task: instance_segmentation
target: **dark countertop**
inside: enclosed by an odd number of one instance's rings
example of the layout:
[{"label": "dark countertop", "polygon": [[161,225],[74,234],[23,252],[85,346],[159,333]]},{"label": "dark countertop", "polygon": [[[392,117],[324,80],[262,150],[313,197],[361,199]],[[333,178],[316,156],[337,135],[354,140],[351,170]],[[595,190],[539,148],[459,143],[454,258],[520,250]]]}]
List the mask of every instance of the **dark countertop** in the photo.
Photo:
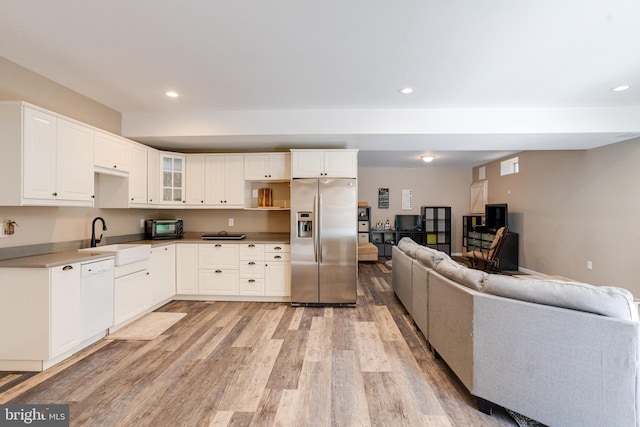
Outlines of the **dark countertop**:
[{"label": "dark countertop", "polygon": [[115,255],[108,253],[87,252],[77,251],[64,251],[54,253],[16,258],[0,261],[0,268],[48,268],[81,262],[82,263],[104,259],[113,258]]},{"label": "dark countertop", "polygon": [[[0,261],[0,268],[48,268],[63,265],[81,262],[81,263],[113,257],[113,254],[87,251],[66,250],[64,251],[32,256],[28,256],[8,259]],[[158,247],[178,243],[188,243],[209,244],[213,243],[244,244],[288,244],[290,241],[290,233],[243,233],[247,236],[241,240],[203,240],[201,236],[204,234],[216,233],[214,232],[190,232],[185,234],[184,239],[156,240],[140,240],[125,242],[128,244],[148,244],[154,247]]]}]

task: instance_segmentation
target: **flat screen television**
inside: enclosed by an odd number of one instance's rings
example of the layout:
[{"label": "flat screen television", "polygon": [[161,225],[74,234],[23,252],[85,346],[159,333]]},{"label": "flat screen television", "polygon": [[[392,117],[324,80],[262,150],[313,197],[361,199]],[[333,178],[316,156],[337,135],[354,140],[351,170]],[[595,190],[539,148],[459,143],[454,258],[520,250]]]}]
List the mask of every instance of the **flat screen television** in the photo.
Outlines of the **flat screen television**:
[{"label": "flat screen television", "polygon": [[395,229],[401,231],[421,231],[422,227],[422,219],[420,215],[396,215],[395,225]]},{"label": "flat screen television", "polygon": [[485,205],[485,227],[489,229],[497,229],[501,227],[508,227],[508,206],[505,202],[504,204],[489,204]]}]

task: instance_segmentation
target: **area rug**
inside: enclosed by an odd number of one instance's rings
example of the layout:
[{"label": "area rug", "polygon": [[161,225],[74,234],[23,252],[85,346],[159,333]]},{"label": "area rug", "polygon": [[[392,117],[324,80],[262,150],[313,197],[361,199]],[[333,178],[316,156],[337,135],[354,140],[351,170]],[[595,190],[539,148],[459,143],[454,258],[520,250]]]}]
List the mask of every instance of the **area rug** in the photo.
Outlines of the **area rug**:
[{"label": "area rug", "polygon": [[152,340],[156,338],[184,317],[187,313],[159,312],[153,312],[146,315],[121,329],[118,330],[113,333],[108,335],[105,339],[114,340]]},{"label": "area rug", "polygon": [[505,408],[507,412],[516,422],[520,427],[546,427],[545,425],[515,412]]}]

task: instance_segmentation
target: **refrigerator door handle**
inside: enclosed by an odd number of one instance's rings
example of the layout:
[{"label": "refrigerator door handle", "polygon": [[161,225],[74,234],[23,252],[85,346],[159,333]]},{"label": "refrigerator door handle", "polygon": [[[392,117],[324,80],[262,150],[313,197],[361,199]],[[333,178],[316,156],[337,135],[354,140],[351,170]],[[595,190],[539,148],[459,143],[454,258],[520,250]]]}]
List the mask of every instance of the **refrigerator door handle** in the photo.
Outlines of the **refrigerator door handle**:
[{"label": "refrigerator door handle", "polygon": [[322,219],[322,211],[321,213],[322,205],[322,193],[319,193],[316,213],[317,221],[316,220],[317,228],[317,242],[319,263],[323,263],[322,254],[322,242],[320,232],[322,224],[319,223]]},{"label": "refrigerator door handle", "polygon": [[314,223],[312,232],[313,234],[313,242],[314,258],[314,262],[318,264],[318,255],[317,251],[318,245],[318,238],[317,234],[318,228],[318,195],[314,195],[314,208],[313,206]]}]

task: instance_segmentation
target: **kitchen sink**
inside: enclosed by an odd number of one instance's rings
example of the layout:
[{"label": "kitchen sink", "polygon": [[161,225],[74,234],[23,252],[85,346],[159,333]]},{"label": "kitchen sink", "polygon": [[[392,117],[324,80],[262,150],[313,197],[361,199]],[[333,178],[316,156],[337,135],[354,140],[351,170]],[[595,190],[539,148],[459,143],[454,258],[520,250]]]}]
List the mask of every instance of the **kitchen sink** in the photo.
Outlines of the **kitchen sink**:
[{"label": "kitchen sink", "polygon": [[102,246],[79,249],[79,251],[97,253],[112,253],[115,258],[115,266],[120,266],[129,264],[149,258],[151,245],[147,244],[114,244]]}]

